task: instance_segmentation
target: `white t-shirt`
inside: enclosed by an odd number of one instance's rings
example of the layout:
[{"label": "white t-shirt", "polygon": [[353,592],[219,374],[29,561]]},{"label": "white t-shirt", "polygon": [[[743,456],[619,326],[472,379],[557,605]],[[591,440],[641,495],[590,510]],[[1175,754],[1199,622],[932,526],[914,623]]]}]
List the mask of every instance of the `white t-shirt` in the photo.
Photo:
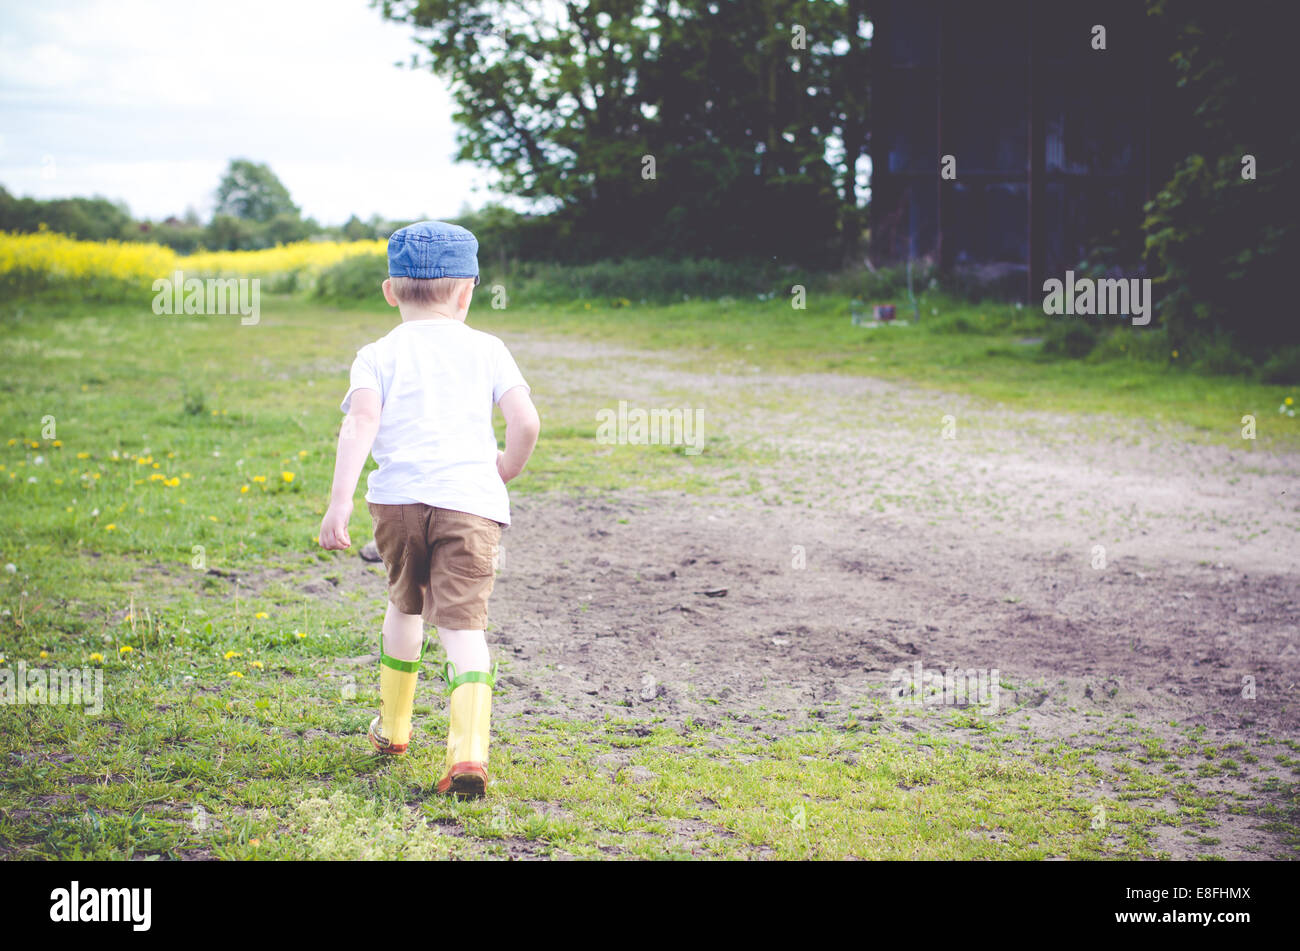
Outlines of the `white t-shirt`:
[{"label": "white t-shirt", "polygon": [[350,386],[340,406],[345,415],[349,410],[352,393],[362,388],[378,391],[382,407],[380,423],[371,452],[379,468],[369,474],[366,501],[380,504],[405,504],[418,502],[486,517],[507,525],[510,521],[508,495],[496,467],[497,445],[492,423],[493,408],[505,392],[518,385],[529,388],[503,341],[452,319],[404,321],[379,340],[360,348],[351,369]]}]

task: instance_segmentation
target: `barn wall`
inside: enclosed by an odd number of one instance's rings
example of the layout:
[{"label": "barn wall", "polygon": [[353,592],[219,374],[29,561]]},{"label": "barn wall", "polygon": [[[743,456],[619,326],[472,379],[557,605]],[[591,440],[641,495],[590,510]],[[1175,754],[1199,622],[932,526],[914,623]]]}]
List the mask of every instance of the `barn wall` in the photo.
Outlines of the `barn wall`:
[{"label": "barn wall", "polygon": [[[1057,275],[1084,258],[1092,245],[1113,228],[1136,229],[1150,191],[1148,27],[1139,0],[1096,0],[1085,5],[1021,0],[888,0],[877,6],[874,40],[876,59],[873,93],[871,253],[875,263],[895,263],[911,254],[947,268],[993,265]],[[956,180],[940,179],[940,155],[956,159]],[[1093,25],[1106,27],[1106,50],[1092,49]]]}]

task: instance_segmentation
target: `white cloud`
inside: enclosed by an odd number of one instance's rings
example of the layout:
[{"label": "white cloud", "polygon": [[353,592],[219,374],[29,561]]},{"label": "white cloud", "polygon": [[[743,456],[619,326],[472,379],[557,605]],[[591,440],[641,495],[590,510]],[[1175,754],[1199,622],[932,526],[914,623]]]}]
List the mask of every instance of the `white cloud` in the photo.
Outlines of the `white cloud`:
[{"label": "white cloud", "polygon": [[186,2],[50,0],[42,4],[6,7],[0,27],[0,183],[15,193],[45,197],[98,194],[127,202],[136,215],[160,217],[194,206],[206,214],[221,171],[234,156],[268,162],[306,213],[326,223],[342,222],[350,213],[401,216],[454,213],[463,204],[481,205],[486,195],[469,190],[486,182],[486,173],[454,163],[453,105],[443,82],[429,72],[395,68],[419,50],[406,26],[387,23],[362,0],[190,0]]}]

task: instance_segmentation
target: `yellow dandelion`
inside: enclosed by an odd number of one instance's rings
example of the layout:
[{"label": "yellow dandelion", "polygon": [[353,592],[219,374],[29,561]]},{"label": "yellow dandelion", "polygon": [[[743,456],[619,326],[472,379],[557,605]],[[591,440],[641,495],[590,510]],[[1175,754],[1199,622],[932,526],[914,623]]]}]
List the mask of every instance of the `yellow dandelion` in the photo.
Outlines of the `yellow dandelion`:
[{"label": "yellow dandelion", "polygon": [[173,477],[173,478],[164,480],[164,485],[171,487],[175,487],[179,486],[180,482],[180,478]]},{"label": "yellow dandelion", "polygon": [[242,653],[232,650],[228,650],[224,655],[224,659],[228,660],[231,659],[241,657]]},{"label": "yellow dandelion", "polygon": [[79,452],[75,455],[77,459],[86,459],[91,455],[87,452]]},{"label": "yellow dandelion", "polygon": [[217,522],[219,520],[214,516],[208,515],[208,519],[213,522]]},{"label": "yellow dandelion", "polygon": [[258,483],[262,483],[266,482],[266,477],[261,475],[253,476],[253,481]]},{"label": "yellow dandelion", "polygon": [[122,645],[119,649],[119,654],[122,655],[133,653],[133,647],[129,645]]},{"label": "yellow dandelion", "polygon": [[300,450],[297,454],[299,458],[306,458],[309,452],[305,450]]},{"label": "yellow dandelion", "polygon": [[245,485],[241,486],[240,490],[241,494],[247,493],[250,488],[246,483]]},{"label": "yellow dandelion", "polygon": [[110,523],[105,526],[105,531],[115,531],[116,527],[114,523]]},{"label": "yellow dandelion", "polygon": [[1172,353],[1172,357],[1176,359],[1177,357],[1178,359],[1179,354],[1178,350],[1173,350]]},{"label": "yellow dandelion", "polygon": [[230,674],[231,677],[242,679],[244,676],[241,672],[237,671],[231,671]]},{"label": "yellow dandelion", "polygon": [[261,669],[263,668],[263,663],[259,661],[253,661],[250,665],[252,668]]},{"label": "yellow dandelion", "polygon": [[12,438],[8,440],[7,446],[12,446],[16,445],[19,440]]},{"label": "yellow dandelion", "polygon": [[257,619],[267,619],[269,616],[267,612],[258,612],[253,616]]},{"label": "yellow dandelion", "polygon": [[97,652],[95,652],[90,655],[89,660],[92,662],[102,663],[104,660],[104,656]]},{"label": "yellow dandelion", "polygon": [[282,479],[285,483],[289,483],[293,482],[295,475],[293,472],[285,471],[281,471]]},{"label": "yellow dandelion", "polygon": [[1288,396],[1284,401],[1285,405],[1293,405],[1293,398]]},{"label": "yellow dandelion", "polygon": [[305,639],[307,635],[303,632],[295,632],[294,636],[298,639]]},{"label": "yellow dandelion", "polygon": [[55,439],[51,445],[56,448],[60,448],[63,444],[61,440]]},{"label": "yellow dandelion", "polygon": [[41,650],[38,655],[40,659],[45,660],[43,659],[48,659],[49,655],[47,651]]}]

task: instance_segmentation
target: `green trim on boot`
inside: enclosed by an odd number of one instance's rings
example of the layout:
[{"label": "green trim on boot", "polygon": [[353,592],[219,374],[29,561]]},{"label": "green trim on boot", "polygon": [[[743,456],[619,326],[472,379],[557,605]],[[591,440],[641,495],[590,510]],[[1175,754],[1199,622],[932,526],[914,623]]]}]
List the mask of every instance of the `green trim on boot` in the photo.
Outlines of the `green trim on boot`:
[{"label": "green trim on boot", "polygon": [[455,665],[449,659],[443,666],[443,675],[447,685],[446,691],[449,695],[458,687],[466,683],[484,683],[495,689],[499,660],[494,664],[491,672],[477,671],[467,671],[457,675]]},{"label": "green trim on boot", "polygon": [[421,668],[422,661],[420,657],[413,661],[406,661],[394,658],[386,655],[381,646],[381,654],[380,663],[395,670],[407,673],[418,673]]}]

